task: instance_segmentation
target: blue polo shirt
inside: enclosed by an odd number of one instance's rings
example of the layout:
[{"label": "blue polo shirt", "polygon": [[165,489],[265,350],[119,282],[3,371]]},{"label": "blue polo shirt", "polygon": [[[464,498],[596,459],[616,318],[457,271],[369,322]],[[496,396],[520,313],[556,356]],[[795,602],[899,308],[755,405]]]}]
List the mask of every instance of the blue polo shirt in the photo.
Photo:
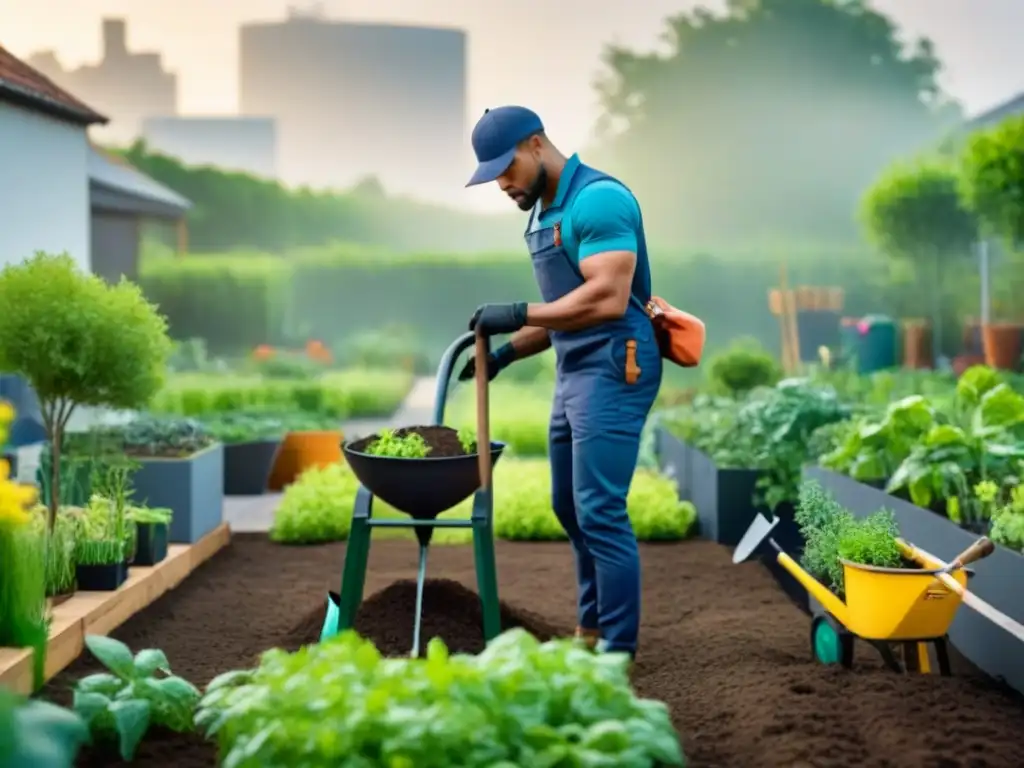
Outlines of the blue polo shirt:
[{"label": "blue polo shirt", "polygon": [[569,208],[563,210],[562,205],[573,177],[581,162],[575,153],[567,161],[560,178],[555,198],[551,206],[534,215],[531,230],[544,229],[560,222],[562,243],[569,256],[577,262],[595,254],[612,251],[628,251],[636,253],[638,249],[638,236],[642,225],[639,205],[633,196],[623,185],[611,180],[595,181],[579,191]]}]

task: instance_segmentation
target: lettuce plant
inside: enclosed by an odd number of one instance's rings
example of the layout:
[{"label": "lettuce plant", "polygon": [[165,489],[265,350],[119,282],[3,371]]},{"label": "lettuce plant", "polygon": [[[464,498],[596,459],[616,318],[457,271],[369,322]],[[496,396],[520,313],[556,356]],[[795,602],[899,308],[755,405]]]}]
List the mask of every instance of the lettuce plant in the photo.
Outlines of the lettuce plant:
[{"label": "lettuce plant", "polygon": [[109,637],[87,636],[84,641],[89,650],[110,671],[88,676],[78,681],[73,692],[73,708],[86,723],[93,741],[116,744],[121,758],[126,761],[132,760],[140,742],[152,725],[179,732],[192,731],[194,712],[201,693],[189,682],[171,674],[168,661],[164,653],[157,649],[145,649],[133,655],[126,645]]},{"label": "lettuce plant", "polygon": [[561,768],[647,768],[685,765],[680,744],[664,703],[636,698],[630,686],[626,655],[595,655],[569,640],[540,643],[523,630],[512,630],[496,638],[480,655],[450,655],[442,641],[434,639],[422,659],[386,659],[371,643],[350,632],[291,654],[277,649],[265,653],[257,670],[229,672],[210,682],[196,716],[196,725],[219,743],[223,765],[235,768],[259,768],[270,765],[328,765],[340,768]]}]

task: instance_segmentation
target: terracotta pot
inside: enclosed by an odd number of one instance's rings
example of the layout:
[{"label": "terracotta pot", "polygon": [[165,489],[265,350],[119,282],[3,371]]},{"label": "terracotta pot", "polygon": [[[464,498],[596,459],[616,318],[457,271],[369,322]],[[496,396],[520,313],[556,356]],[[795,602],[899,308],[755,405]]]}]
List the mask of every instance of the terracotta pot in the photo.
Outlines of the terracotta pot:
[{"label": "terracotta pot", "polygon": [[292,432],[287,434],[281,444],[268,483],[268,489],[272,491],[280,491],[287,485],[295,481],[305,470],[339,463],[343,461],[341,446],[343,436],[341,430],[328,430],[326,431],[314,431]]},{"label": "terracotta pot", "polygon": [[930,369],[934,367],[933,336],[930,324],[926,321],[915,319],[903,321],[903,367],[910,369]]},{"label": "terracotta pot", "polygon": [[983,326],[982,331],[985,359],[987,365],[1002,370],[1015,370],[1019,368],[1022,348],[1022,326],[1014,323],[994,323]]}]

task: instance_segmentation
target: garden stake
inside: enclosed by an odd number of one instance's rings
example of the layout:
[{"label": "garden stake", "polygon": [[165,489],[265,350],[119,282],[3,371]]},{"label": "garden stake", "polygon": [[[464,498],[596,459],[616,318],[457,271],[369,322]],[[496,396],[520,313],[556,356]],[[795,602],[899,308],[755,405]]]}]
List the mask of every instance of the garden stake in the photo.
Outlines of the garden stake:
[{"label": "garden stake", "polygon": [[[967,579],[974,574],[966,566],[991,554],[995,548],[984,536],[947,564],[897,537],[896,542],[904,558],[921,566],[917,569],[880,567],[843,560],[845,601],[808,573],[778,545],[771,535],[779,520],[758,514],[734,551],[733,562],[739,564],[750,558],[765,544],[770,546],[769,556],[801,583],[824,609],[812,618],[810,640],[813,657],[824,663],[852,667],[855,638],[862,639],[878,650],[888,668],[896,672],[915,671],[926,673],[932,671],[927,645],[934,646],[940,674],[951,675],[946,636],[961,601],[971,597],[966,589]],[[902,645],[904,665],[896,659],[891,646],[894,642]]]},{"label": "garden stake", "polygon": [[[492,468],[506,446],[489,440],[489,409],[487,367],[481,364],[476,371],[477,416],[476,455],[413,459],[379,456],[352,449],[352,442],[343,445],[344,457],[360,483],[354,506],[351,529],[347,543],[340,592],[328,594],[327,612],[320,636],[322,641],[353,627],[362,600],[373,527],[414,528],[419,545],[419,564],[417,574],[412,656],[418,656],[420,650],[423,595],[429,546],[435,528],[468,528],[472,530],[477,583],[482,609],[484,639],[488,642],[500,633],[500,609],[498,599],[493,524]],[[452,373],[458,356],[475,343],[477,360],[487,360],[489,339],[468,332],[455,341],[445,353],[439,366],[432,424],[442,426]],[[469,519],[440,520],[437,516],[473,495],[472,515]],[[406,515],[409,519],[373,519],[372,510],[375,496]],[[490,451],[481,451],[479,447],[490,445]]]}]

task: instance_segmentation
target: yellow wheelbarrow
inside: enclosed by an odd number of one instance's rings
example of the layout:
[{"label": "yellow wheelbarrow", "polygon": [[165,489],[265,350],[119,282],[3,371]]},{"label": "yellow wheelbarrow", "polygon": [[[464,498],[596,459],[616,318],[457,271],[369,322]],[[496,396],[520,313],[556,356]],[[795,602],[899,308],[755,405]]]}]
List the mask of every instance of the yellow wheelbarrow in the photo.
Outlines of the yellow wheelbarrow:
[{"label": "yellow wheelbarrow", "polygon": [[[808,573],[770,537],[778,522],[759,513],[734,551],[733,563],[743,563],[766,543],[780,566],[796,578],[821,605],[824,611],[812,619],[810,637],[812,656],[822,663],[852,668],[855,639],[866,641],[878,650],[887,667],[896,672],[932,672],[929,646],[933,646],[939,674],[950,675],[950,667],[946,635],[966,591],[967,579],[974,573],[965,566],[991,554],[995,545],[983,536],[949,564],[943,563],[902,540],[896,539],[904,558],[919,565],[920,569],[875,567],[843,560],[846,600],[842,600]],[[896,655],[902,650],[902,665]]]}]

